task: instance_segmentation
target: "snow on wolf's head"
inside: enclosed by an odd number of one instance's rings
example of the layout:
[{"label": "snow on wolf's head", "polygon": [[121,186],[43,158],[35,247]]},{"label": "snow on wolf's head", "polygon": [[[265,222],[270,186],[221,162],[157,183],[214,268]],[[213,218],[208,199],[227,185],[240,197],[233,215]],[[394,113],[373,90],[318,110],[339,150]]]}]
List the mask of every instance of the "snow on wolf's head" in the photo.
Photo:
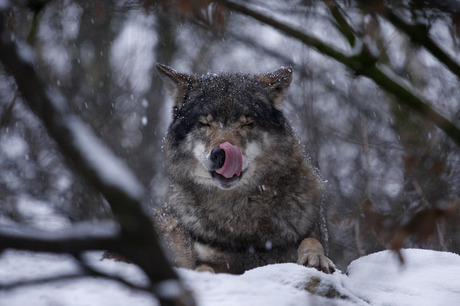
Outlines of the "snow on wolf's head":
[{"label": "snow on wolf's head", "polygon": [[192,183],[211,189],[216,188],[235,191],[253,189],[263,184],[263,180],[272,173],[282,174],[284,168],[289,168],[288,164],[297,162],[302,153],[290,126],[278,107],[292,79],[292,68],[282,68],[273,72],[253,75],[236,73],[207,74],[202,76],[180,73],[164,65],[156,64],[173,98],[173,119],[166,136],[165,149],[168,171],[174,181],[180,183]]}]

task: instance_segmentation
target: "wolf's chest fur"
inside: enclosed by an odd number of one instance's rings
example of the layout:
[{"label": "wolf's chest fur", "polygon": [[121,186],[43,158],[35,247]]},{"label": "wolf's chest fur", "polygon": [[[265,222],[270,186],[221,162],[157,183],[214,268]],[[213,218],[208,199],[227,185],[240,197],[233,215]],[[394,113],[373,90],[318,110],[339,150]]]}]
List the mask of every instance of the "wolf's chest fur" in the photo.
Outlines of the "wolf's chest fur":
[{"label": "wolf's chest fur", "polygon": [[297,247],[301,240],[307,237],[309,232],[314,225],[311,216],[318,214],[314,207],[302,205],[305,200],[302,195],[292,194],[288,196],[282,191],[269,185],[260,185],[252,194],[236,194],[228,195],[229,191],[216,192],[189,190],[181,186],[176,186],[170,198],[179,216],[182,226],[189,231],[192,237],[197,241],[211,245],[223,251],[245,251],[251,248],[258,250],[267,250],[278,247],[284,248],[288,246]]}]

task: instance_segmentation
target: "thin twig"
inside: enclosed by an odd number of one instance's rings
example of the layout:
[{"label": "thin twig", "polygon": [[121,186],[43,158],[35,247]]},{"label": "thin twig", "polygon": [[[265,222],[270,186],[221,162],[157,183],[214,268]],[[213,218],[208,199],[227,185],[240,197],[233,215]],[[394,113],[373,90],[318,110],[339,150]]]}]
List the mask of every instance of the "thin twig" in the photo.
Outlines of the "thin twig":
[{"label": "thin twig", "polygon": [[[372,205],[371,187],[370,182],[371,182],[370,177],[370,166],[369,149],[367,133],[366,124],[363,118],[361,122],[362,126],[363,141],[365,161],[366,175],[366,189],[368,205]],[[359,254],[364,257],[365,253],[360,236],[359,220],[355,220],[355,238]]]},{"label": "thin twig", "polygon": [[360,256],[365,256],[366,254],[362,242],[360,231],[359,219],[357,217],[355,220],[355,239],[358,252]]},{"label": "thin twig", "polygon": [[[447,251],[447,248],[445,247],[444,234],[445,227],[444,224],[445,220],[443,219],[441,220],[442,224],[442,227],[440,224],[438,218],[435,222],[436,226],[436,230],[438,234],[439,243],[442,251]],[[434,207],[427,199],[424,194],[422,187],[420,185],[417,180],[413,179],[412,183],[416,191],[422,200],[422,201],[426,208],[429,208]]]},{"label": "thin twig", "polygon": [[32,286],[44,284],[54,282],[64,281],[68,280],[72,280],[80,278],[88,277],[88,275],[82,274],[67,274],[69,275],[64,275],[51,277],[41,278],[33,280],[22,281],[18,281],[13,283],[8,284],[0,285],[0,290],[4,291],[5,290],[11,290],[15,289],[19,287]]},{"label": "thin twig", "polygon": [[117,233],[102,235],[96,235],[89,233],[85,234],[73,228],[68,231],[62,231],[58,233],[54,232],[41,231],[37,229],[18,228],[10,226],[0,226],[0,244],[1,248],[9,248],[41,252],[66,253],[76,254],[86,250],[111,250],[118,249],[125,243]]},{"label": "thin twig", "polygon": [[370,166],[369,149],[367,133],[366,127],[366,123],[364,119],[363,118],[361,122],[362,124],[363,141],[364,147],[364,154],[365,158],[366,174],[367,178],[366,183],[367,195],[370,201],[372,202],[371,197],[371,191],[370,180],[371,182],[370,175]]},{"label": "thin twig", "polygon": [[78,262],[85,273],[86,274],[90,276],[106,278],[112,280],[114,280],[132,289],[152,293],[149,287],[138,286],[133,284],[132,283],[125,280],[124,278],[116,276],[110,275],[105,274],[97,270],[90,266],[84,258],[82,258],[81,253],[77,256]]},{"label": "thin twig", "polygon": [[429,36],[429,31],[426,25],[420,24],[411,24],[405,21],[394,12],[386,7],[381,6],[385,8],[383,11],[379,11],[379,13],[382,17],[386,19],[396,27],[406,33],[413,42],[424,47],[436,58],[449,70],[459,78],[460,78],[460,65]]},{"label": "thin twig", "polygon": [[12,115],[12,112],[15,105],[17,99],[19,95],[19,91],[16,91],[13,96],[12,100],[11,101],[6,108],[2,114],[0,120],[0,130],[4,128],[6,126]]},{"label": "thin twig", "polygon": [[330,11],[333,17],[336,22],[336,26],[348,41],[352,49],[355,45],[356,39],[356,33],[351,26],[347,22],[342,10],[335,0],[325,0],[323,1]]},{"label": "thin twig", "polygon": [[71,274],[49,277],[42,278],[31,280],[23,281],[19,281],[12,283],[8,284],[0,285],[0,290],[4,291],[9,290],[13,290],[19,287],[34,286],[49,283],[66,281],[79,279],[91,277],[98,277],[103,278],[121,283],[126,286],[134,290],[137,290],[149,293],[151,294],[151,291],[147,288],[140,287],[128,282],[122,278],[116,276],[112,276],[101,273],[93,269],[87,269],[85,265],[84,268],[85,272],[81,274]]}]

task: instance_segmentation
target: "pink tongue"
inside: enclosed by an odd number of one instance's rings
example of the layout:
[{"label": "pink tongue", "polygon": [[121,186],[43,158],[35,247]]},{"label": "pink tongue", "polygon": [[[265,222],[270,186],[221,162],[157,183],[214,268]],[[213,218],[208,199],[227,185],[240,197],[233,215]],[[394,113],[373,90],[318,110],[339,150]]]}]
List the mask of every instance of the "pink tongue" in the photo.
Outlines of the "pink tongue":
[{"label": "pink tongue", "polygon": [[219,148],[225,152],[225,161],[223,166],[219,169],[214,170],[219,174],[220,174],[226,178],[230,178],[235,175],[240,176],[242,169],[242,154],[238,146],[232,144],[228,142],[220,144]]}]

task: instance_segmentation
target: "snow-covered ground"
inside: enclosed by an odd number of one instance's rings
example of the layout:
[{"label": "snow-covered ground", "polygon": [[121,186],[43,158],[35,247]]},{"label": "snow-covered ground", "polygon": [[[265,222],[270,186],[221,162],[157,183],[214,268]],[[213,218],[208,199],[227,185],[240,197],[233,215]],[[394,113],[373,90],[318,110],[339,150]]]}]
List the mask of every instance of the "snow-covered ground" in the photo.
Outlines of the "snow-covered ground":
[{"label": "snow-covered ground", "polygon": [[[286,305],[335,305],[339,306],[352,305],[389,305],[448,306],[460,305],[460,256],[452,253],[413,249],[402,250],[405,263],[401,264],[393,252],[385,251],[369,255],[352,262],[345,273],[338,271],[330,276],[312,269],[294,264],[277,264],[251,270],[240,276],[221,274],[200,273],[188,270],[177,269],[187,285],[193,290],[199,305],[265,305],[281,306]],[[117,282],[93,277],[43,283],[38,285],[17,287],[0,291],[0,306],[6,306],[93,305],[134,305],[138,306],[158,304],[154,297],[134,290]],[[8,250],[0,256],[0,285],[46,277],[79,273],[80,268],[70,256],[64,255],[42,254]],[[145,276],[135,265],[108,260],[100,261],[101,252],[87,253],[87,260],[95,268],[124,277],[127,281],[137,284],[144,284],[148,281]]]}]

